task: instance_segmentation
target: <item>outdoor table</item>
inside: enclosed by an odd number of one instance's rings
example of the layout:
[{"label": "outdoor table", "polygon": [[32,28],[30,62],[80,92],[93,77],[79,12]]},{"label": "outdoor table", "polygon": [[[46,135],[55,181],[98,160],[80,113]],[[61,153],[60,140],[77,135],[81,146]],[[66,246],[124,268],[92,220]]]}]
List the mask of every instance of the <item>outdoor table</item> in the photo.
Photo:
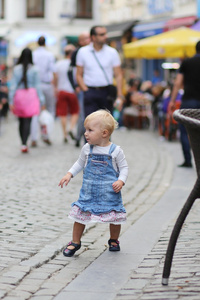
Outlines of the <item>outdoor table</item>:
[{"label": "outdoor table", "polygon": [[175,120],[183,124],[187,131],[189,138],[191,147],[194,157],[196,168],[197,174],[197,178],[196,182],[179,215],[177,219],[170,238],[166,254],[163,272],[162,283],[164,285],[168,285],[168,284],[173,256],[177,240],[183,224],[195,200],[200,197],[200,109],[179,109],[174,112],[173,116]]}]

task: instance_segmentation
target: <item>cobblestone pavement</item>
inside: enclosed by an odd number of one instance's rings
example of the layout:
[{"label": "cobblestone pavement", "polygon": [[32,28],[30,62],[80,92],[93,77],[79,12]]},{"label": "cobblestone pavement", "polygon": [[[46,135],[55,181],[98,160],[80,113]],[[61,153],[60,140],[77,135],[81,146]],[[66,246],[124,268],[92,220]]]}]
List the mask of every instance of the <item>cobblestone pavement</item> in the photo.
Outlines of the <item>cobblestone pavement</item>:
[{"label": "cobblestone pavement", "polygon": [[[72,141],[67,144],[63,143],[59,120],[56,121],[52,146],[47,146],[40,141],[38,147],[30,150],[30,154],[21,154],[16,120],[10,115],[8,122],[3,127],[3,132],[0,138],[1,167],[0,196],[1,209],[0,214],[0,236],[1,246],[0,269],[0,299],[10,300],[37,299],[47,300],[52,299],[75,278],[80,274],[107,249],[108,230],[107,225],[98,224],[88,226],[82,240],[83,248],[72,258],[67,258],[62,255],[62,249],[71,238],[72,224],[67,217],[71,202],[78,197],[82,178],[81,173],[72,180],[67,188],[62,189],[58,188],[58,183],[67,170],[79,155],[80,149],[75,148]],[[126,131],[116,130],[113,136],[113,142],[120,145],[124,151],[129,165],[129,178],[123,190],[123,197],[128,216],[128,221],[122,228],[122,234],[152,207],[161,197],[170,185],[174,169],[174,161],[170,151],[177,151],[177,143],[160,143],[156,134],[150,131]],[[173,279],[172,298],[159,298],[156,293],[165,288],[160,285],[161,263],[171,229],[169,227],[162,237],[142,263],[132,275],[126,286],[117,294],[116,299],[176,299],[183,290],[190,290],[190,284],[187,280],[180,286],[176,286],[176,280]],[[189,262],[182,263],[186,250],[184,244],[186,236],[183,232],[183,244],[181,252],[175,260],[176,270],[182,269],[181,273],[188,275]],[[198,276],[198,256],[190,257],[196,262],[195,268],[192,272],[193,276]],[[196,228],[196,237],[199,233],[197,217],[198,209],[195,222],[190,225]],[[137,287],[132,290],[133,280]],[[190,230],[190,227],[186,225],[184,230]],[[188,240],[188,247],[192,241]],[[151,280],[146,279],[151,275]]]},{"label": "cobblestone pavement", "polygon": [[196,201],[183,227],[177,243],[170,275],[168,286],[162,286],[161,282],[165,255],[168,243],[174,224],[170,224],[166,231],[162,235],[159,240],[137,269],[132,272],[130,278],[115,298],[115,300],[151,300],[186,299],[193,300],[200,299],[200,226],[199,222],[200,206],[199,200]]}]

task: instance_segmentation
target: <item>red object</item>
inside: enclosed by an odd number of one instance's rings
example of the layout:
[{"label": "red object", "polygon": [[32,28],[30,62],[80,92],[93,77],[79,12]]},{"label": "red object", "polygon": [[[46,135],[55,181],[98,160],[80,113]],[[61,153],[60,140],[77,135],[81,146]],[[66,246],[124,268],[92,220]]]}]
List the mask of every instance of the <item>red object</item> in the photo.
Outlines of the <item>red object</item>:
[{"label": "red object", "polygon": [[176,134],[177,128],[178,128],[177,123],[173,117],[173,112],[178,109],[180,108],[181,102],[182,101],[176,101],[175,105],[175,109],[171,113],[169,110],[169,106],[167,110],[167,115],[165,123],[166,132],[165,130],[165,136],[168,140],[172,140],[176,138]]},{"label": "red object", "polygon": [[191,27],[197,19],[197,17],[195,16],[187,16],[189,17],[177,18],[171,19],[169,20],[165,23],[163,31],[165,32],[168,31],[179,28],[179,27],[183,26],[187,27]]},{"label": "red object", "polygon": [[60,91],[58,94],[58,99],[56,109],[56,115],[59,116],[66,116],[69,114],[78,114],[79,112],[79,105],[77,97],[75,94],[66,92],[64,91]]}]

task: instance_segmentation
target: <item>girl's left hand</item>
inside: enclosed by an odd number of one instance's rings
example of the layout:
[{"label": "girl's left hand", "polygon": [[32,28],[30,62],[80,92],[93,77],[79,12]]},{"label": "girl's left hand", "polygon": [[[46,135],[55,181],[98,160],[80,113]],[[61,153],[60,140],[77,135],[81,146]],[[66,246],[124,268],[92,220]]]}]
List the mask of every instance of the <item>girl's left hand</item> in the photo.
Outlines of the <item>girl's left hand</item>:
[{"label": "girl's left hand", "polygon": [[113,189],[115,192],[116,193],[120,192],[120,191],[122,188],[124,184],[124,182],[120,180],[115,181],[112,185]]},{"label": "girl's left hand", "polygon": [[72,177],[72,175],[69,171],[61,180],[59,184],[58,185],[59,187],[60,185],[62,189],[64,184],[66,187],[70,181]]}]

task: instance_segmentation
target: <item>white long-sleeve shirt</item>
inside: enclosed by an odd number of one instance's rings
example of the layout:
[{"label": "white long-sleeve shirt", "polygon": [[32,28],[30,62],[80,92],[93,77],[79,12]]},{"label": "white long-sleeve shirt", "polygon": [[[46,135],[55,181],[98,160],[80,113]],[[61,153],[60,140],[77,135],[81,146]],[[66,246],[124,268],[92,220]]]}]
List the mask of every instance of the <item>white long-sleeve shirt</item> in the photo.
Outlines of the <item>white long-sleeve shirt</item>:
[{"label": "white long-sleeve shirt", "polygon": [[[117,146],[111,155],[112,157],[112,163],[115,170],[119,172],[119,175],[118,180],[122,180],[125,183],[127,179],[128,175],[128,165],[124,155],[123,150],[119,147],[121,146]],[[90,153],[90,146],[87,142],[83,147],[80,154],[78,159],[74,164],[69,170],[68,172],[70,172],[73,176],[73,177],[77,175],[86,165],[87,164],[88,156]],[[109,154],[109,150],[111,146],[111,144],[108,146],[104,147],[98,146],[94,146],[93,149],[92,153],[99,154]]]},{"label": "white long-sleeve shirt", "polygon": [[46,49],[44,46],[40,46],[34,51],[33,52],[33,61],[35,65],[39,68],[39,73],[41,82],[44,83],[49,83],[51,82],[53,78],[53,74],[55,71],[55,60],[53,54],[47,50]]}]

